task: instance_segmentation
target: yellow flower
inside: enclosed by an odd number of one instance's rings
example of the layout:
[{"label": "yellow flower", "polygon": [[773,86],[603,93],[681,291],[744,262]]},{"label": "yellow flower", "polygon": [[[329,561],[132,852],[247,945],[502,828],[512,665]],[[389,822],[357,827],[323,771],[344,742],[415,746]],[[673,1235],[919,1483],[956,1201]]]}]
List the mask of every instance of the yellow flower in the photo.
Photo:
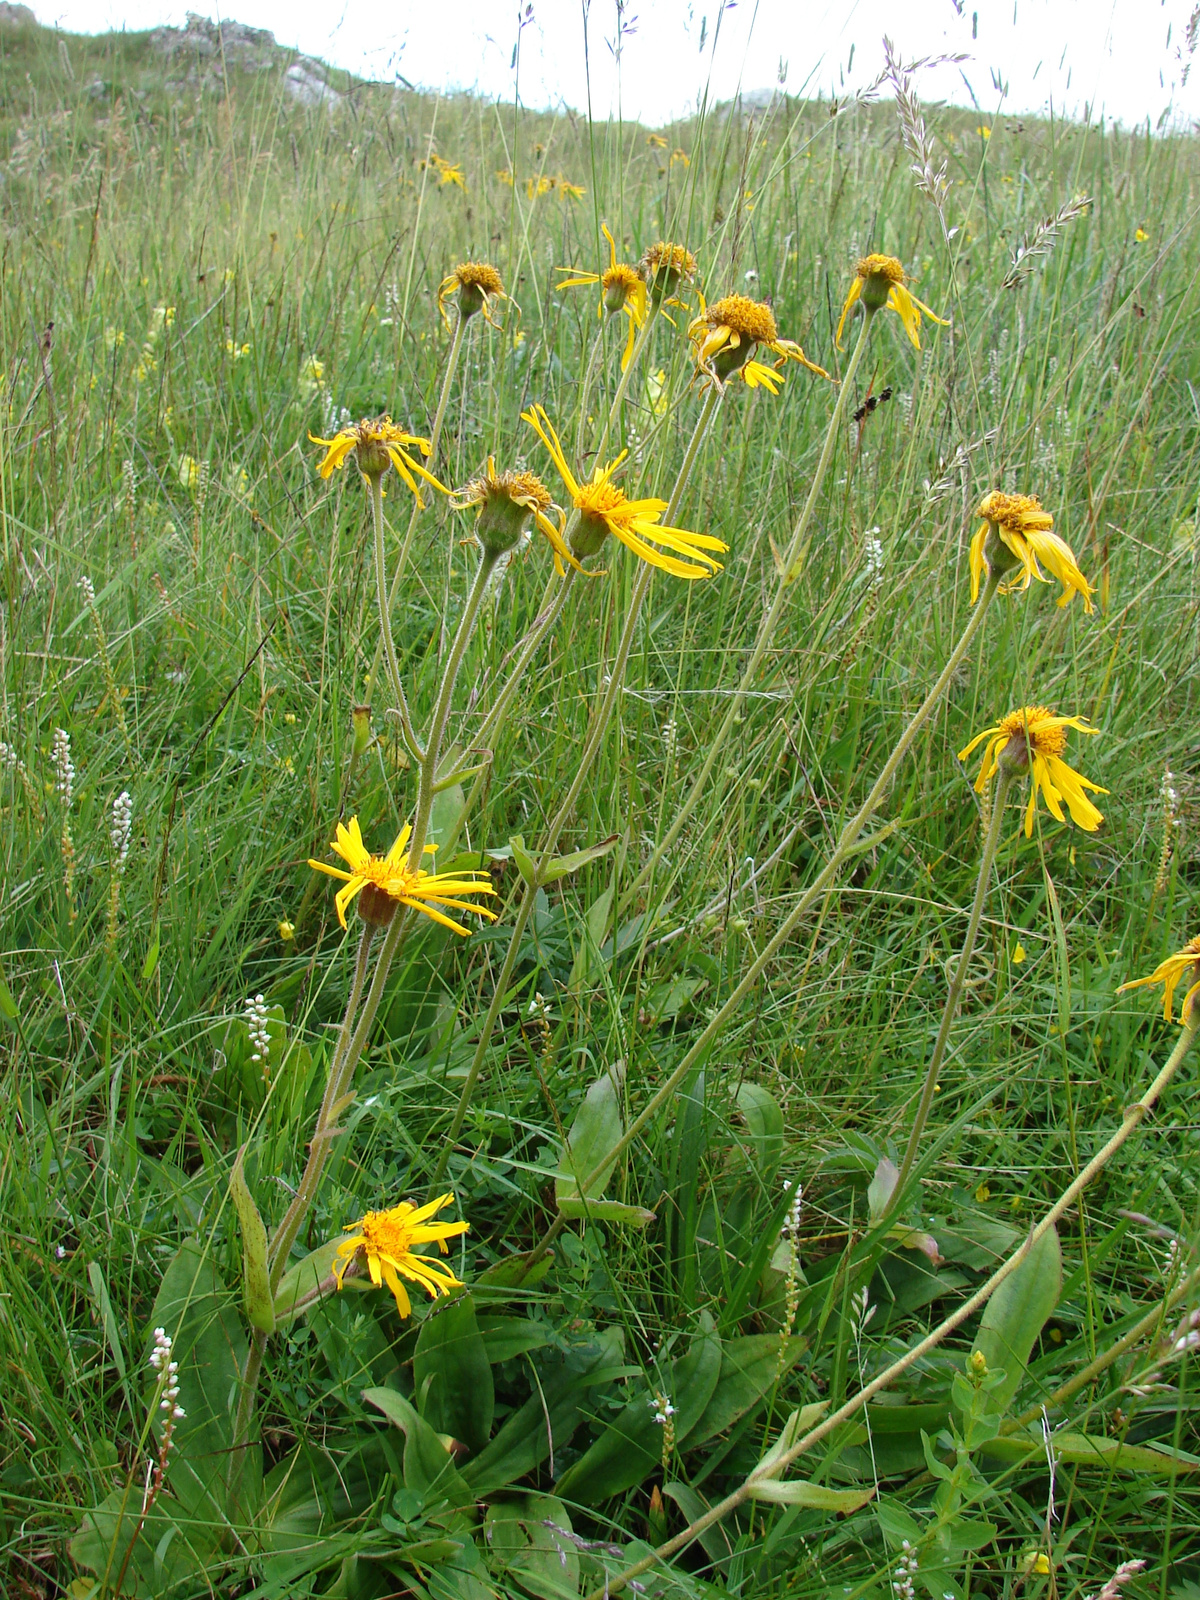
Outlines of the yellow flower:
[{"label": "yellow flower", "polygon": [[294,941],[295,935],[294,924],[285,918],[279,921],[278,926],[278,930],[281,941],[288,943]]},{"label": "yellow flower", "polygon": [[1145,230],[1139,226],[1135,232],[1135,241],[1139,243],[1145,242],[1149,239],[1149,234]]},{"label": "yellow flower", "polygon": [[455,1200],[449,1192],[418,1208],[407,1201],[385,1211],[370,1211],[344,1230],[351,1235],[338,1245],[334,1266],[339,1291],[349,1264],[360,1253],[365,1259],[372,1283],[377,1287],[387,1286],[395,1298],[400,1316],[409,1317],[412,1306],[401,1276],[423,1287],[433,1300],[463,1286],[448,1268],[413,1249],[415,1245],[435,1242],[443,1255],[448,1254],[447,1239],[468,1232],[469,1223],[431,1221],[438,1211]]},{"label": "yellow flower", "polygon": [[974,787],[981,794],[1002,758],[1011,769],[1031,772],[1032,784],[1025,816],[1025,834],[1031,836],[1038,791],[1044,793],[1049,810],[1059,822],[1065,821],[1062,806],[1064,799],[1074,822],[1085,831],[1094,831],[1103,819],[1084,791],[1103,794],[1109,792],[1079,775],[1061,759],[1066,743],[1065,729],[1070,727],[1089,735],[1100,732],[1081,717],[1060,717],[1043,706],[1029,706],[1013,711],[970,741],[958,756],[964,762],[979,744],[989,740]]},{"label": "yellow flower", "polygon": [[986,125],[979,125],[976,129],[976,134],[986,140],[991,138],[991,128]]},{"label": "yellow flower", "polygon": [[1160,982],[1164,985],[1163,1006],[1164,1020],[1172,1021],[1172,1004],[1174,992],[1181,979],[1187,978],[1190,985],[1185,994],[1180,1013],[1181,1022],[1188,1023],[1196,995],[1200,992],[1200,937],[1195,937],[1186,944],[1182,950],[1168,957],[1148,976],[1127,982],[1119,987],[1117,993]]},{"label": "yellow flower", "polygon": [[641,272],[651,295],[657,301],[675,295],[682,282],[690,282],[696,277],[697,265],[695,256],[682,245],[659,241],[646,248],[641,259]]},{"label": "yellow flower", "polygon": [[[797,342],[779,338],[775,317],[770,306],[738,294],[721,298],[708,307],[700,295],[701,310],[688,329],[698,367],[720,387],[737,374],[751,387],[763,386],[772,394],[778,394],[783,377],[776,369],[790,359],[799,362],[812,372],[828,379],[830,374],[808,359]],[[759,344],[780,358],[772,368],[751,358]]]},{"label": "yellow flower", "polygon": [[538,198],[554,189],[556,181],[548,175],[542,174],[535,177],[527,178],[526,185],[527,197],[532,200]]},{"label": "yellow flower", "polygon": [[[486,874],[471,872],[459,874],[439,874],[409,869],[405,858],[412,827],[406,823],[385,858],[374,856],[366,850],[356,816],[345,827],[339,822],[331,849],[349,865],[350,872],[310,858],[309,866],[345,883],[335,897],[335,905],[341,926],[346,929],[345,907],[361,892],[360,913],[364,920],[381,927],[391,921],[396,902],[418,911],[455,932],[467,937],[470,930],[444,914],[440,907],[473,912],[494,921],[494,913],[461,900],[461,895],[496,894]],[[437,847],[425,845],[427,853]]]},{"label": "yellow flower", "polygon": [[513,187],[514,179],[511,169],[496,170],[495,176],[497,180],[509,187]]},{"label": "yellow flower", "polygon": [[580,201],[587,192],[585,187],[568,182],[561,174],[557,180],[558,188],[561,194],[576,202]]},{"label": "yellow flower", "polygon": [[177,476],[182,486],[190,492],[195,492],[199,488],[201,476],[201,465],[199,461],[189,454],[184,453],[179,456],[176,465]]},{"label": "yellow flower", "polygon": [[1082,596],[1086,613],[1093,612],[1091,596],[1095,592],[1084,577],[1068,544],[1052,531],[1053,519],[1034,496],[1012,495],[993,490],[979,505],[977,515],[983,520],[970,545],[971,601],[977,600],[982,575],[990,561],[1002,556],[1005,549],[1014,560],[1008,562],[1009,569],[1020,565],[1021,573],[1000,587],[1006,593],[1027,588],[1031,578],[1047,581],[1039,566],[1040,559],[1064,587],[1057,604],[1065,607],[1076,592]]},{"label": "yellow flower", "polygon": [[458,264],[442,282],[438,292],[438,308],[449,329],[450,323],[445,303],[457,292],[459,316],[464,321],[481,310],[487,322],[499,327],[492,315],[492,301],[506,297],[499,273],[495,267],[485,262],[466,261]]},{"label": "yellow flower", "polygon": [[606,225],[601,226],[610,250],[610,266],[601,273],[580,272],[575,269],[561,269],[573,274],[556,285],[557,290],[600,283],[602,292],[597,316],[624,311],[629,319],[629,329],[622,360],[622,371],[626,369],[630,360],[637,330],[644,324],[647,313],[647,294],[646,285],[638,269],[628,264],[618,262],[613,238]]},{"label": "yellow flower", "polygon": [[685,169],[690,167],[690,156],[681,148],[676,148],[672,153],[670,162],[671,166],[681,164]]},{"label": "yellow flower", "polygon": [[323,447],[327,452],[316,468],[323,479],[328,479],[334,470],[342,467],[350,454],[354,453],[361,472],[368,479],[381,476],[391,464],[415,497],[419,506],[424,506],[415,477],[420,477],[445,494],[450,491],[419,463],[406,447],[415,444],[426,457],[430,451],[430,441],[401,431],[386,415],[377,419],[366,419],[343,428],[328,441],[309,434],[310,441]]},{"label": "yellow flower", "polygon": [[531,516],[550,542],[561,574],[561,558],[578,566],[562,538],[561,529],[547,514],[553,504],[551,493],[536,475],[527,471],[496,472],[494,457],[489,456],[484,474],[456,492],[450,503],[455,510],[477,509],[476,533],[482,544],[494,553],[502,553],[517,545]]},{"label": "yellow flower", "polygon": [[[725,551],[729,547],[721,540],[684,529],[661,526],[658,521],[668,504],[660,499],[629,500],[610,480],[629,454],[625,451],[603,468],[596,466],[588,483],[579,483],[568,465],[560,441],[543,407],[536,405],[522,415],[546,445],[580,516],[571,538],[570,560],[581,570],[579,561],[597,553],[610,534],[647,563],[685,579],[706,578],[722,566],[704,551]],[[658,544],[678,553],[674,556],[654,547]]]},{"label": "yellow flower", "polygon": [[1025,948],[1021,942],[1017,941],[1013,949],[1011,960],[1013,965],[1019,965],[1024,963],[1027,958],[1027,954]]},{"label": "yellow flower", "polygon": [[664,149],[668,148],[669,141],[664,137],[657,134],[651,133],[646,136],[646,145],[651,148]]},{"label": "yellow flower", "polygon": [[922,311],[931,321],[943,326],[950,325],[907,290],[905,273],[900,260],[881,254],[871,254],[857,261],[856,274],[842,310],[835,340],[840,348],[843,329],[852,306],[861,298],[868,310],[873,312],[888,307],[898,314],[914,347],[920,348],[919,330]]}]

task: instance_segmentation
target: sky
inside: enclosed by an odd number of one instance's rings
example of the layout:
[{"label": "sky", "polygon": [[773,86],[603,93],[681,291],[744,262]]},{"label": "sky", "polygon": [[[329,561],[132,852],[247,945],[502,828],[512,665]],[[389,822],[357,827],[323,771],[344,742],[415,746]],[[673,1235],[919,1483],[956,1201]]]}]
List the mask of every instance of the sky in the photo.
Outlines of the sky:
[{"label": "sky", "polygon": [[272,30],[279,42],[367,77],[445,91],[466,89],[511,102],[515,90],[529,108],[589,108],[598,120],[616,114],[654,126],[688,115],[705,91],[716,100],[782,83],[792,94],[842,95],[872,80],[882,68],[882,37],[889,34],[903,60],[952,54],[969,58],[927,69],[917,81],[922,100],[974,105],[990,116],[1054,111],[1071,116],[1104,114],[1126,125],[1200,122],[1200,50],[1190,73],[1188,17],[1200,18],[1198,0],[902,0],[619,0],[428,0],[380,5],[378,0],[232,0],[228,11],[200,0],[32,0],[38,20],[76,33],[183,23],[188,8]]}]

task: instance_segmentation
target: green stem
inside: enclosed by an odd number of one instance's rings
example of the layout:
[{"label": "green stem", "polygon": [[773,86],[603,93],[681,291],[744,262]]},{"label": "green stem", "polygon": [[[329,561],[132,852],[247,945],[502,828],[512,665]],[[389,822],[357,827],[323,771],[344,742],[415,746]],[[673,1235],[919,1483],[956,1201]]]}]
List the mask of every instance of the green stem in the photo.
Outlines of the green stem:
[{"label": "green stem", "polygon": [[499,696],[474,735],[473,744],[483,747],[503,720],[524,674],[541,643],[558,621],[577,574],[574,568],[567,566],[563,576],[558,578],[548,604],[544,603],[542,608],[520,645],[517,660]]},{"label": "green stem", "polygon": [[576,456],[581,457],[583,452],[584,434],[587,423],[587,407],[600,353],[603,347],[606,321],[602,320],[590,351],[580,392],[579,411],[579,419],[576,434]]},{"label": "green stem", "polygon": [[[460,356],[466,322],[460,315],[456,322],[437,408],[430,436],[430,453],[427,459],[429,470],[434,472],[448,401]],[[406,567],[420,509],[418,502],[414,499],[406,532],[395,571],[387,592],[387,611],[389,616],[394,608],[402,575]],[[373,684],[377,675],[382,644],[377,648],[368,683]],[[384,591],[381,586],[378,593],[382,597]]]},{"label": "green stem", "polygon": [[626,907],[651,877],[684,828],[701,797],[732,729],[739,724],[740,710],[772,638],[787,599],[790,573],[799,557],[830,464],[855,375],[866,347],[872,316],[869,312],[863,319],[860,332],[841,382],[812,483],[790,542],[771,606],[761,621],[753,650],[722,722],[688,794],[667,831],[623,895],[621,905]]},{"label": "green stem", "polygon": [[[825,891],[852,850],[866,824],[884,799],[898,768],[950,682],[983,621],[998,586],[1000,576],[990,573],[976,608],[936,682],[890,754],[868,796],[851,819],[844,826],[829,861],[763,949],[723,1005],[601,1164],[581,1183],[581,1192],[591,1192],[591,1187],[675,1093],[689,1071],[723,1029],[771,961]],[[526,1271],[540,1259],[564,1226],[565,1218],[558,1216],[526,1259]]]},{"label": "green stem", "polygon": [[[571,815],[594,758],[605,735],[621,687],[643,601],[655,569],[641,561],[606,690],[596,712],[570,788],[549,827],[538,863],[538,873],[549,862],[563,828]],[[534,906],[537,889],[536,883],[526,885],[506,954],[446,1139],[442,1145],[430,1189],[431,1199],[438,1190],[466,1117],[499,1013],[504,1006],[522,936]],[[670,527],[677,512],[701,445],[722,394],[713,386],[707,392],[677,477],[663,522]]]},{"label": "green stem", "polygon": [[932,1105],[946,1048],[975,946],[1004,822],[1004,808],[1013,775],[1003,764],[999,772],[989,828],[982,847],[974,899],[960,955],[951,977],[939,1029],[927,1072],[920,1100],[896,1184],[884,1210],[884,1217],[898,1203],[912,1169]]},{"label": "green stem", "polygon": [[472,586],[467,596],[443,674],[421,765],[417,802],[410,842],[409,869],[415,873],[420,868],[434,797],[438,763],[458,672],[477,619],[488,581],[499,559],[499,555],[485,547],[481,553]]},{"label": "green stem", "polygon": [[[772,1464],[772,1475],[777,1477],[866,1406],[874,1397],[940,1345],[947,1336],[973,1317],[1025,1260],[1044,1235],[1065,1215],[1088,1185],[1136,1131],[1170,1083],[1194,1041],[1200,1016],[1185,1026],[1171,1056],[1139,1101],[1125,1109],[1122,1125],[1077,1176],[1019,1247],[971,1297],[921,1340],[799,1440]],[[677,1535],[618,1574],[607,1579],[604,1588],[593,1592],[586,1600],[601,1600],[624,1589],[630,1582],[677,1553],[753,1496],[757,1468],[739,1487]]]},{"label": "green stem", "polygon": [[327,1078],[327,1083],[304,1170],[296,1192],[272,1239],[269,1253],[270,1271],[269,1287],[273,1295],[285,1270],[290,1251],[314,1198],[329,1150],[327,1131],[332,1121],[332,1109],[341,1097],[342,1067],[353,1038],[353,1026],[365,983],[374,928],[369,924],[363,924],[351,988]]},{"label": "green stem", "polygon": [[380,630],[380,643],[388,673],[390,688],[409,742],[419,750],[412,727],[411,717],[403,685],[390,622],[390,605],[382,602],[387,589],[385,534],[382,500],[382,474],[374,474],[368,482],[374,523],[374,559]]}]

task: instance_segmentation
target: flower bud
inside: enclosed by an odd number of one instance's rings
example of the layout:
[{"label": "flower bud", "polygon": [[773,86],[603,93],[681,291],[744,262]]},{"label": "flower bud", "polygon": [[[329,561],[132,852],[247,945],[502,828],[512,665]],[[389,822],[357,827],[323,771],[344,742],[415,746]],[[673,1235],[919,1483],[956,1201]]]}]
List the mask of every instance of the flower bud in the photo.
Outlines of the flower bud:
[{"label": "flower bud", "polygon": [[983,546],[983,553],[989,572],[998,578],[1002,578],[1008,573],[1022,565],[1020,558],[1003,539],[997,522],[989,520]]}]

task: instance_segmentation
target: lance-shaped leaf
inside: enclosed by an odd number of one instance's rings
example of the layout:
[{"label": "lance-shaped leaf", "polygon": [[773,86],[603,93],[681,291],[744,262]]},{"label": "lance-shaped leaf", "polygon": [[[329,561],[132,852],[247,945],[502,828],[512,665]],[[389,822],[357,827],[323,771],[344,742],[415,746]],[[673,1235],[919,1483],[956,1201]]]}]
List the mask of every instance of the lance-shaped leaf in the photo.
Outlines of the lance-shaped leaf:
[{"label": "lance-shaped leaf", "polygon": [[[583,1185],[588,1185],[582,1191],[589,1199],[600,1197],[616,1159],[606,1159],[622,1137],[623,1127],[619,1095],[625,1072],[624,1062],[616,1061],[591,1085],[572,1123],[559,1171],[556,1175],[556,1201],[578,1199]],[[598,1167],[602,1168],[591,1182],[587,1182]]]},{"label": "lance-shaped leaf", "polygon": [[1000,1284],[986,1306],[974,1344],[985,1360],[989,1369],[1003,1369],[1006,1379],[988,1394],[987,1410],[996,1414],[1006,1411],[1023,1377],[1034,1343],[1058,1302],[1062,1282],[1061,1253],[1057,1231],[1052,1227],[1039,1239],[1012,1274]]},{"label": "lance-shaped leaf", "polygon": [[245,1146],[239,1150],[231,1175],[230,1190],[238,1216],[243,1240],[243,1300],[247,1317],[253,1327],[268,1334],[274,1331],[275,1321],[272,1296],[270,1292],[267,1258],[268,1247],[266,1229],[246,1182],[243,1165]]},{"label": "lance-shaped leaf", "polygon": [[566,855],[554,858],[544,867],[539,875],[539,884],[545,886],[579,870],[584,866],[595,860],[599,859],[611,851],[619,841],[619,835],[613,835],[600,843]]}]

